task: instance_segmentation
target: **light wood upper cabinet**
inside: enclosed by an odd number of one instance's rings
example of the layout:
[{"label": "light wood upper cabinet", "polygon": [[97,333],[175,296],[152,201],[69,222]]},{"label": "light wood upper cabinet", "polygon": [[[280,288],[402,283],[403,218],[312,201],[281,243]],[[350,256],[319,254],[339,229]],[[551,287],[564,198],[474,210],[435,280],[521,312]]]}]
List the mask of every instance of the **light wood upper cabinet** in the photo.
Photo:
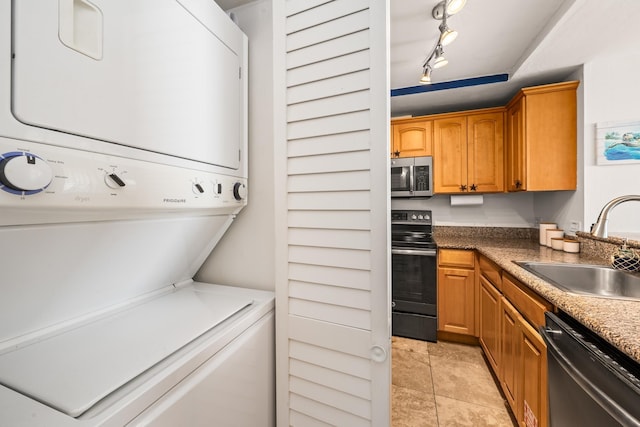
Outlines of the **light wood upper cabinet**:
[{"label": "light wood upper cabinet", "polygon": [[439,254],[438,281],[438,330],[457,334],[475,336],[476,325],[475,316],[476,287],[475,282],[475,251],[440,249]]},{"label": "light wood upper cabinet", "polygon": [[504,109],[493,109],[480,113],[475,112],[454,116],[438,118],[434,119],[434,193],[442,193],[504,192],[504,145],[503,141],[504,129]]},{"label": "light wood upper cabinet", "polygon": [[432,131],[433,122],[429,120],[422,120],[418,119],[391,123],[391,158],[402,157],[407,157],[432,156],[432,141],[433,129]]},{"label": "light wood upper cabinet", "polygon": [[468,140],[468,180],[470,187],[470,191],[474,191],[471,187],[475,185],[477,192],[504,192],[504,111],[497,112],[482,114],[475,114],[467,116]]},{"label": "light wood upper cabinet", "polygon": [[577,145],[576,134],[577,129],[576,90],[579,82],[567,82],[522,89],[507,106],[507,154],[506,158],[507,186],[508,191],[533,191],[576,190]]},{"label": "light wood upper cabinet", "polygon": [[465,116],[452,117],[439,119],[434,120],[434,193],[456,193],[468,191],[467,180],[467,129]]},{"label": "light wood upper cabinet", "polygon": [[407,119],[399,119],[391,122],[391,157],[433,156],[434,194],[479,193],[514,191],[540,191],[575,190],[577,182],[577,125],[576,92],[579,82],[575,81],[526,88],[522,89],[509,103],[506,108],[497,108],[431,115]]}]

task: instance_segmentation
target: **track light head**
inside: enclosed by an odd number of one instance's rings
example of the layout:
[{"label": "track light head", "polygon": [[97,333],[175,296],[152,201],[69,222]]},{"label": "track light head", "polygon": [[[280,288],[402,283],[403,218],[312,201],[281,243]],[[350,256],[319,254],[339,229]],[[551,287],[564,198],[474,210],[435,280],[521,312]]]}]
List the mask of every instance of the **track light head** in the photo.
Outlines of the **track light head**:
[{"label": "track light head", "polygon": [[437,45],[435,52],[435,57],[433,67],[435,69],[440,68],[448,64],[448,60],[444,57],[444,53],[443,49],[441,45]]},{"label": "track light head", "polygon": [[448,45],[456,39],[459,33],[455,30],[450,29],[447,25],[441,24],[439,28],[441,32],[440,39],[440,43],[443,47]]},{"label": "track light head", "polygon": [[466,4],[466,0],[443,0],[434,7],[432,11],[432,15],[434,19],[443,20],[445,17],[445,9],[446,11],[446,16],[451,16],[459,12]]},{"label": "track light head", "polygon": [[431,82],[431,74],[432,70],[431,66],[427,66],[425,67],[424,67],[422,76],[419,81],[419,83],[424,85],[432,83]]}]

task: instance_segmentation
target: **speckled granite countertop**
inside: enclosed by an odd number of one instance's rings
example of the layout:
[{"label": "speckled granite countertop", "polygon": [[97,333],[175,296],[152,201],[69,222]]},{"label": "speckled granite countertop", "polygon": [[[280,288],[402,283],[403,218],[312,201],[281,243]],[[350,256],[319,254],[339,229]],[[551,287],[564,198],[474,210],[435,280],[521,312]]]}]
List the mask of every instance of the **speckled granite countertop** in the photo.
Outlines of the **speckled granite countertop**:
[{"label": "speckled granite countertop", "polygon": [[562,291],[520,267],[512,261],[561,262],[604,265],[602,258],[596,258],[583,254],[573,254],[555,250],[538,244],[535,240],[523,238],[495,238],[483,236],[474,237],[462,236],[440,235],[436,232],[435,238],[439,248],[462,249],[476,250],[494,262],[504,270],[538,293],[550,302],[576,319],[632,358],[640,363],[640,301],[633,301],[575,295]]}]

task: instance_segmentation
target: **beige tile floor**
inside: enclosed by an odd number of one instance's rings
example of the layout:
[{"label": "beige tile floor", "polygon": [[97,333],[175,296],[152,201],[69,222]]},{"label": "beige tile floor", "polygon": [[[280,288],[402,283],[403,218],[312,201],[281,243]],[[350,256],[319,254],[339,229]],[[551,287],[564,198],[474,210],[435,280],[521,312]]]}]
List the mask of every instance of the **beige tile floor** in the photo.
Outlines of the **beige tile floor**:
[{"label": "beige tile floor", "polygon": [[479,347],[447,342],[432,343],[398,337],[392,338],[392,425],[395,427],[494,426],[514,427],[513,422],[506,405],[488,368]]}]

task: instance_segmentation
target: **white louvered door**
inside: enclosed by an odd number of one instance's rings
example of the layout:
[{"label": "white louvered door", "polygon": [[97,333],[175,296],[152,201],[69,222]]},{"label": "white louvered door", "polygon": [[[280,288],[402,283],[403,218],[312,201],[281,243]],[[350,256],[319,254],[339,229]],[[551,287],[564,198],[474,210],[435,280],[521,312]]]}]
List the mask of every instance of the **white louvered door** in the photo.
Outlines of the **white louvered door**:
[{"label": "white louvered door", "polygon": [[388,141],[389,131],[388,41],[388,0],[274,0],[274,75],[276,167],[276,224],[277,232],[276,263],[278,426],[387,426],[390,422],[390,293]]}]

